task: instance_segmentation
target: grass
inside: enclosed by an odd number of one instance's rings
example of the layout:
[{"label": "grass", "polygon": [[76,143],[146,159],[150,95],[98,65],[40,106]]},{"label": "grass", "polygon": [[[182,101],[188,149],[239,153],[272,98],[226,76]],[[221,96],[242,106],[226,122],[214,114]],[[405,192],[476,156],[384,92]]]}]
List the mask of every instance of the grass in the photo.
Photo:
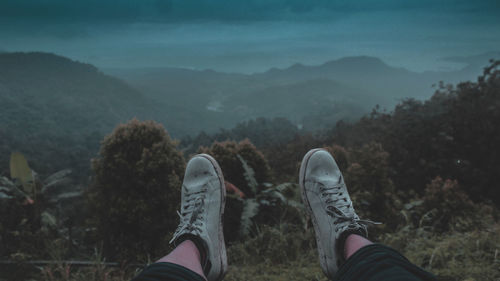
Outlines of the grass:
[{"label": "grass", "polygon": [[[437,275],[439,280],[447,281],[452,280],[472,281],[477,280],[500,280],[500,224],[493,224],[489,228],[464,232],[450,232],[443,234],[437,234],[421,228],[413,229],[405,226],[395,233],[387,233],[379,237],[379,241],[400,251],[413,263]],[[229,270],[224,280],[233,281],[253,280],[258,281],[305,280],[327,280],[324,276],[319,265],[312,229],[300,230],[287,225],[280,225],[276,227],[262,226],[252,237],[228,246]],[[129,280],[140,271],[133,268],[126,269],[104,266],[102,257],[95,253],[93,259],[96,265],[89,267],[72,267],[63,263],[38,268],[27,280],[58,281],[122,281]]]},{"label": "grass", "polygon": [[304,280],[324,281],[328,280],[324,275],[316,259],[306,261],[294,262],[286,264],[278,264],[274,265],[263,262],[255,265],[232,265],[229,267],[229,271],[224,280],[231,281],[245,281],[249,280],[262,281],[276,281],[297,280],[306,281]]},{"label": "grass", "polygon": [[386,236],[385,241],[388,245],[392,246],[402,252],[409,260],[425,269],[434,273],[441,280],[500,280],[500,225],[496,224],[485,230],[476,230],[468,232],[453,232],[443,235],[439,235],[419,230],[409,233],[405,231]]}]

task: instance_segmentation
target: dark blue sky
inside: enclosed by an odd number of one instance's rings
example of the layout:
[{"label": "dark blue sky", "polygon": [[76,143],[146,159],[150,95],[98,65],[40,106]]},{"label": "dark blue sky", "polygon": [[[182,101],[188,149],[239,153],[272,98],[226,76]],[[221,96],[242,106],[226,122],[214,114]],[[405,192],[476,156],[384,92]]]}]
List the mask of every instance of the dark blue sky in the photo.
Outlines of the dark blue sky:
[{"label": "dark blue sky", "polygon": [[468,15],[482,21],[487,21],[486,17],[498,18],[500,10],[500,2],[495,0],[472,1],[468,0],[427,0],[413,1],[391,0],[365,0],[361,1],[343,0],[249,0],[242,1],[232,0],[89,0],[2,0],[0,14],[2,18],[33,20],[61,23],[66,22],[124,21],[131,22],[137,21],[164,22],[179,22],[213,20],[229,22],[240,21],[281,20],[294,20],[292,21],[327,19],[355,13],[370,11],[391,11],[395,12],[418,11],[438,12],[444,14]]},{"label": "dark blue sky", "polygon": [[174,66],[250,72],[264,70],[274,66],[283,67],[298,62],[309,64],[317,64],[344,56],[369,55],[380,57],[390,64],[419,71],[456,68],[462,66],[441,58],[456,56],[470,56],[492,51],[500,51],[500,1],[428,0],[413,1],[365,0],[361,1],[341,0],[250,0],[246,1],[228,0],[89,0],[85,1],[51,0],[0,0],[0,51],[48,51],[105,67]]}]

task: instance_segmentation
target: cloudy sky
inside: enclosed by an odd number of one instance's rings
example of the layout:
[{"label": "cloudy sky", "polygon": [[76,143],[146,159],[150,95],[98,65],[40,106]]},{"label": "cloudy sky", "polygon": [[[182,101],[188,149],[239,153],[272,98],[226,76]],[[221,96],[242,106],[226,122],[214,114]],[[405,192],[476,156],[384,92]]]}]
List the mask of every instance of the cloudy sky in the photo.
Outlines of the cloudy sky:
[{"label": "cloudy sky", "polygon": [[368,55],[380,57],[389,64],[417,71],[432,70],[449,70],[463,67],[461,63],[443,59],[447,57],[465,57],[500,50],[500,0],[422,0],[416,1],[384,0],[150,0],[0,0],[0,51],[42,51],[51,52],[106,68],[155,67],[171,66],[201,69],[209,68],[232,72],[258,72],[273,67],[285,67],[297,62],[308,64],[318,64],[345,56]]}]

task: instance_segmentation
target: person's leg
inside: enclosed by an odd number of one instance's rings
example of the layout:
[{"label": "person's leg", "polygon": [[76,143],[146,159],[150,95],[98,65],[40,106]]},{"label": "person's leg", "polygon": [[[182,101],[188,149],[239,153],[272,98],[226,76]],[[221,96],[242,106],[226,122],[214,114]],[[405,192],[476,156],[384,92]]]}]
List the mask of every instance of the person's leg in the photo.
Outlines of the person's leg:
[{"label": "person's leg", "polygon": [[350,257],[361,248],[365,246],[373,244],[374,243],[370,241],[364,237],[356,234],[351,234],[349,235],[348,235],[345,241],[345,245],[343,250],[344,258],[347,259]]},{"label": "person's leg", "polygon": [[316,235],[318,249],[321,267],[328,278],[335,280],[363,280],[367,281],[384,280],[406,280],[410,281],[427,280],[436,280],[434,276],[412,264],[403,256],[396,251],[388,247],[373,243],[367,239],[367,225],[376,223],[367,220],[363,220],[359,218],[354,209],[341,173],[334,159],[325,149],[313,149],[306,154],[301,164],[299,184],[301,188],[304,204],[311,217]]},{"label": "person's leg", "polygon": [[185,240],[174,249],[171,253],[164,257],[158,260],[157,263],[162,262],[177,264],[186,268],[196,273],[206,279],[201,264],[201,258],[200,253],[195,244],[195,243],[190,240]]},{"label": "person's leg", "polygon": [[223,175],[217,163],[211,156],[204,154],[195,156],[188,162],[182,186],[181,196],[180,223],[171,241],[175,247],[173,251],[145,269],[132,281],[220,281],[224,276],[227,270],[227,259],[222,226],[222,219],[225,202],[225,188]]}]

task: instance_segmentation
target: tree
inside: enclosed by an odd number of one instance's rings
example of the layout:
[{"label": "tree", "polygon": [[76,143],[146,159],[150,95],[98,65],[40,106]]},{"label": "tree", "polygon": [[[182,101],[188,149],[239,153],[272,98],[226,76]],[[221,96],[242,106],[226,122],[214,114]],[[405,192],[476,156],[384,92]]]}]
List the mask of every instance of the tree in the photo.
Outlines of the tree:
[{"label": "tree", "polygon": [[105,255],[124,259],[144,258],[148,253],[152,256],[159,255],[162,248],[166,243],[168,235],[175,230],[178,219],[175,214],[180,202],[180,193],[181,179],[185,166],[185,161],[182,155],[176,148],[177,142],[171,140],[165,129],[159,124],[152,121],[141,122],[135,119],[120,125],[102,141],[99,157],[92,160],[92,168],[95,174],[93,183],[88,192],[89,201],[93,215],[92,222],[97,228],[96,234],[98,239],[103,241]]}]

